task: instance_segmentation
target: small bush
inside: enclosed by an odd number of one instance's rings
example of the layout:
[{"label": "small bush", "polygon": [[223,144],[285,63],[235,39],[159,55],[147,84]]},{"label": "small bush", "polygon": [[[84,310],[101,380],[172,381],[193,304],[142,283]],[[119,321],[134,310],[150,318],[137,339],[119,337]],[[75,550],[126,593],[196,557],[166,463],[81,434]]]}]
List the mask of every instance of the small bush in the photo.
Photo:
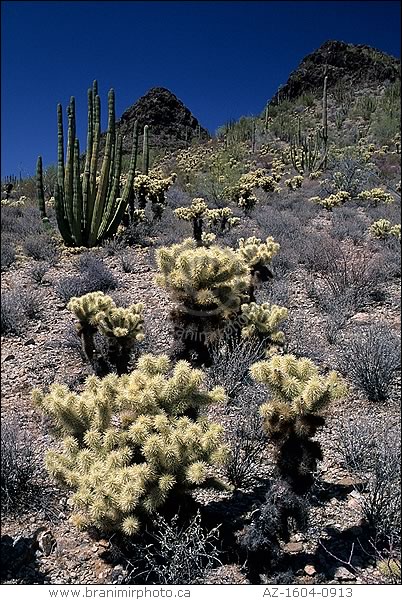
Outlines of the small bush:
[{"label": "small bush", "polygon": [[39,210],[35,207],[23,207],[1,206],[1,229],[3,233],[9,233],[13,235],[13,240],[16,242],[26,240],[27,237],[32,236],[36,236],[44,233],[44,225],[41,218]]},{"label": "small bush", "polygon": [[226,429],[227,434],[226,437],[230,450],[229,455],[224,467],[227,478],[236,488],[244,487],[253,483],[257,477],[259,469],[262,463],[264,451],[267,445],[267,441],[262,429],[261,419],[257,413],[246,410],[238,414],[236,419],[232,426]]},{"label": "small bush", "polygon": [[384,279],[384,266],[378,256],[372,256],[371,252],[362,248],[350,250],[343,248],[328,237],[322,236],[320,245],[310,247],[312,254],[309,259],[314,275],[307,279],[307,293],[326,311],[334,301],[351,303],[355,310],[359,310],[374,300],[381,299],[381,285]]},{"label": "small bush", "polygon": [[89,253],[85,253],[78,259],[78,269],[83,276],[91,281],[91,285],[96,285],[96,291],[108,291],[116,288],[118,284],[117,280],[102,260],[90,255]]},{"label": "small bush", "polygon": [[370,400],[377,401],[384,401],[389,398],[394,377],[400,366],[400,344],[398,336],[394,333],[390,327],[384,324],[374,324],[360,327],[350,339],[342,343],[342,348],[340,352],[340,368],[359,389],[365,393]]},{"label": "small bush", "polygon": [[16,422],[10,421],[4,421],[1,425],[1,505],[4,512],[13,512],[22,507],[32,495],[35,489],[33,478],[37,468],[32,450],[33,442],[27,436],[20,433],[20,427]]},{"label": "small bush", "polygon": [[14,246],[8,241],[2,239],[1,244],[1,268],[3,269],[7,268],[15,261],[16,255]]},{"label": "small bush", "polygon": [[212,365],[208,370],[210,381],[215,385],[220,385],[224,382],[225,390],[229,398],[233,401],[239,396],[244,386],[251,382],[249,370],[250,366],[265,355],[265,344],[256,338],[239,338],[238,333],[235,332],[217,340],[213,343],[209,344],[209,350],[212,361]]},{"label": "small bush", "polygon": [[118,281],[102,260],[86,253],[79,257],[77,265],[80,275],[67,277],[57,282],[55,288],[59,296],[67,303],[73,297],[79,297],[91,292],[98,291],[106,292],[118,288]]},{"label": "small bush", "polygon": [[49,236],[45,234],[33,235],[28,237],[23,243],[23,249],[26,254],[35,260],[40,261],[46,260],[50,262],[57,262],[60,255],[60,253],[52,240]]},{"label": "small bush", "polygon": [[30,319],[36,319],[40,315],[41,309],[38,297],[32,290],[26,290],[16,289],[9,291],[4,291],[1,295],[1,332],[6,335],[11,334],[17,335],[21,334]]},{"label": "small bush", "polygon": [[46,261],[41,261],[34,264],[30,271],[30,275],[33,280],[34,281],[39,284],[42,283],[45,276],[49,269],[49,265]]},{"label": "small bush", "polygon": [[202,526],[199,511],[187,526],[179,526],[177,514],[170,522],[160,515],[155,516],[154,531],[145,533],[146,543],[136,547],[137,554],[141,556],[142,573],[136,574],[133,569],[129,578],[130,582],[141,582],[168,585],[186,585],[201,583],[208,570],[215,568],[221,564],[219,559],[220,551],[217,546],[219,539],[218,527],[206,532]]},{"label": "small bush", "polygon": [[380,425],[370,419],[363,419],[359,418],[358,422],[344,422],[338,427],[337,436],[337,452],[342,462],[348,469],[361,477],[365,483],[364,492],[362,496],[362,504],[363,512],[368,523],[377,538],[387,539],[397,546],[400,542],[401,510],[400,481],[401,473],[400,455],[401,451],[400,425],[390,426],[386,424]]}]

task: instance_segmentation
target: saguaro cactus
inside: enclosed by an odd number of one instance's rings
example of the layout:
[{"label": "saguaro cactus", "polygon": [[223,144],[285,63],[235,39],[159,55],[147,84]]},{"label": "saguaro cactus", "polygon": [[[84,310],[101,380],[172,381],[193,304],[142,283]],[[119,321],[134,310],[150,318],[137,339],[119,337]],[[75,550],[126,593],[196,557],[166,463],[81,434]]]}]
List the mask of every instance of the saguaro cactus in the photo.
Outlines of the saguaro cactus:
[{"label": "saguaro cactus", "polygon": [[108,125],[103,160],[99,178],[97,172],[100,141],[100,99],[96,80],[88,91],[88,117],[87,146],[84,173],[80,175],[80,154],[79,143],[76,137],[75,100],[72,96],[67,109],[68,127],[66,162],[64,164],[64,141],[62,111],[61,104],[57,106],[58,122],[58,174],[55,192],[55,205],[57,221],[60,232],[66,244],[72,246],[95,246],[115,233],[127,206],[134,181],[138,143],[138,129],[134,127],[131,159],[126,183],[120,196],[120,183],[122,148],[122,137],[115,132],[115,98],[113,88],[108,93]]}]

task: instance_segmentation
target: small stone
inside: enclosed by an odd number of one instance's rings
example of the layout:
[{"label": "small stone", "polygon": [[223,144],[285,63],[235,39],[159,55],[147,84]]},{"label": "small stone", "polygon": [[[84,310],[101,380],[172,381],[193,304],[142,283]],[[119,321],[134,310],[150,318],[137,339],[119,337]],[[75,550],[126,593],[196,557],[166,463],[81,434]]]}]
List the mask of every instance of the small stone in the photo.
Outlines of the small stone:
[{"label": "small stone", "polygon": [[9,354],[4,357],[3,362],[10,360],[11,360],[15,359],[15,355],[11,354]]},{"label": "small stone", "polygon": [[348,501],[348,507],[355,510],[361,508],[361,505],[359,501],[354,498],[350,498]]},{"label": "small stone", "polygon": [[310,576],[314,576],[318,573],[313,565],[307,565],[304,567],[304,572],[308,575]]},{"label": "small stone", "polygon": [[57,543],[55,538],[50,530],[48,530],[39,534],[38,539],[37,537],[39,547],[42,552],[48,557],[55,548]]},{"label": "small stone", "polygon": [[334,575],[334,578],[339,581],[354,581],[356,580],[356,576],[347,569],[345,567],[341,566],[342,567],[338,567]]},{"label": "small stone", "polygon": [[31,345],[35,345],[35,340],[32,338],[31,338],[24,342],[25,347],[26,346]]},{"label": "small stone", "polygon": [[290,542],[286,544],[285,543],[284,549],[286,552],[293,553],[298,553],[303,551],[303,544],[300,542]]}]

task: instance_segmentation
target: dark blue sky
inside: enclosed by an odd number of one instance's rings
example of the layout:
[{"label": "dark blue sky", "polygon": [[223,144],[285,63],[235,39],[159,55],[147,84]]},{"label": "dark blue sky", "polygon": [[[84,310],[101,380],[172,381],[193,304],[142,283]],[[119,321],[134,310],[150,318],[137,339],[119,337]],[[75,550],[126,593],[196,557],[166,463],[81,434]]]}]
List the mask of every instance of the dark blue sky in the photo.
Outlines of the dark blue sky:
[{"label": "dark blue sky", "polygon": [[306,55],[329,39],[371,45],[396,56],[400,57],[400,3],[395,1],[248,1],[149,1],[144,2],[94,1],[14,1],[1,1],[2,65],[2,175],[34,173],[37,155],[42,153],[45,166],[56,161],[56,106],[58,101],[65,107],[71,94],[76,97],[78,126],[81,148],[85,143],[86,117],[86,91],[94,78],[98,79],[104,118],[107,92],[110,87],[115,88],[117,117],[152,86],[166,86],[183,101],[206,128],[212,131],[229,119],[260,112],[267,101]]}]

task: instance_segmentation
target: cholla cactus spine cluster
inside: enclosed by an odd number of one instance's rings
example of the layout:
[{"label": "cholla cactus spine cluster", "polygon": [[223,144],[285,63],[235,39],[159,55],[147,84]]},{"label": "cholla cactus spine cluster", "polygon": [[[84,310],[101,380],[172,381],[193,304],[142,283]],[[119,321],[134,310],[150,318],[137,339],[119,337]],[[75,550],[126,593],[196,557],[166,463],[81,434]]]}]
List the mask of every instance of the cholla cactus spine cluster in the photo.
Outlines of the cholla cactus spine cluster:
[{"label": "cholla cactus spine cluster", "polygon": [[73,394],[64,386],[54,384],[47,395],[35,390],[34,399],[44,412],[52,418],[63,437],[63,451],[48,451],[46,462],[49,472],[60,482],[76,490],[71,499],[75,510],[74,523],[81,527],[94,526],[107,530],[120,530],[127,535],[134,535],[141,529],[140,518],[150,516],[163,505],[170,495],[206,483],[209,465],[216,466],[225,460],[227,450],[221,441],[223,428],[204,419],[191,419],[185,415],[190,409],[197,412],[199,408],[211,403],[225,400],[223,388],[215,388],[208,392],[203,389],[204,374],[184,361],[177,362],[169,378],[170,360],[165,356],[144,355],[138,362],[138,368],[130,374],[120,377],[109,375],[102,379],[88,378],[82,394]]},{"label": "cholla cactus spine cluster", "polygon": [[368,201],[372,202],[376,206],[381,203],[388,204],[393,203],[395,200],[392,195],[381,188],[371,188],[373,189],[361,191],[357,196],[358,200]]},{"label": "cholla cactus spine cluster", "polygon": [[314,203],[322,207],[332,213],[333,208],[341,205],[350,200],[351,200],[351,195],[348,191],[341,190],[334,194],[330,194],[329,196],[322,198],[318,196],[311,197],[309,200]]}]

